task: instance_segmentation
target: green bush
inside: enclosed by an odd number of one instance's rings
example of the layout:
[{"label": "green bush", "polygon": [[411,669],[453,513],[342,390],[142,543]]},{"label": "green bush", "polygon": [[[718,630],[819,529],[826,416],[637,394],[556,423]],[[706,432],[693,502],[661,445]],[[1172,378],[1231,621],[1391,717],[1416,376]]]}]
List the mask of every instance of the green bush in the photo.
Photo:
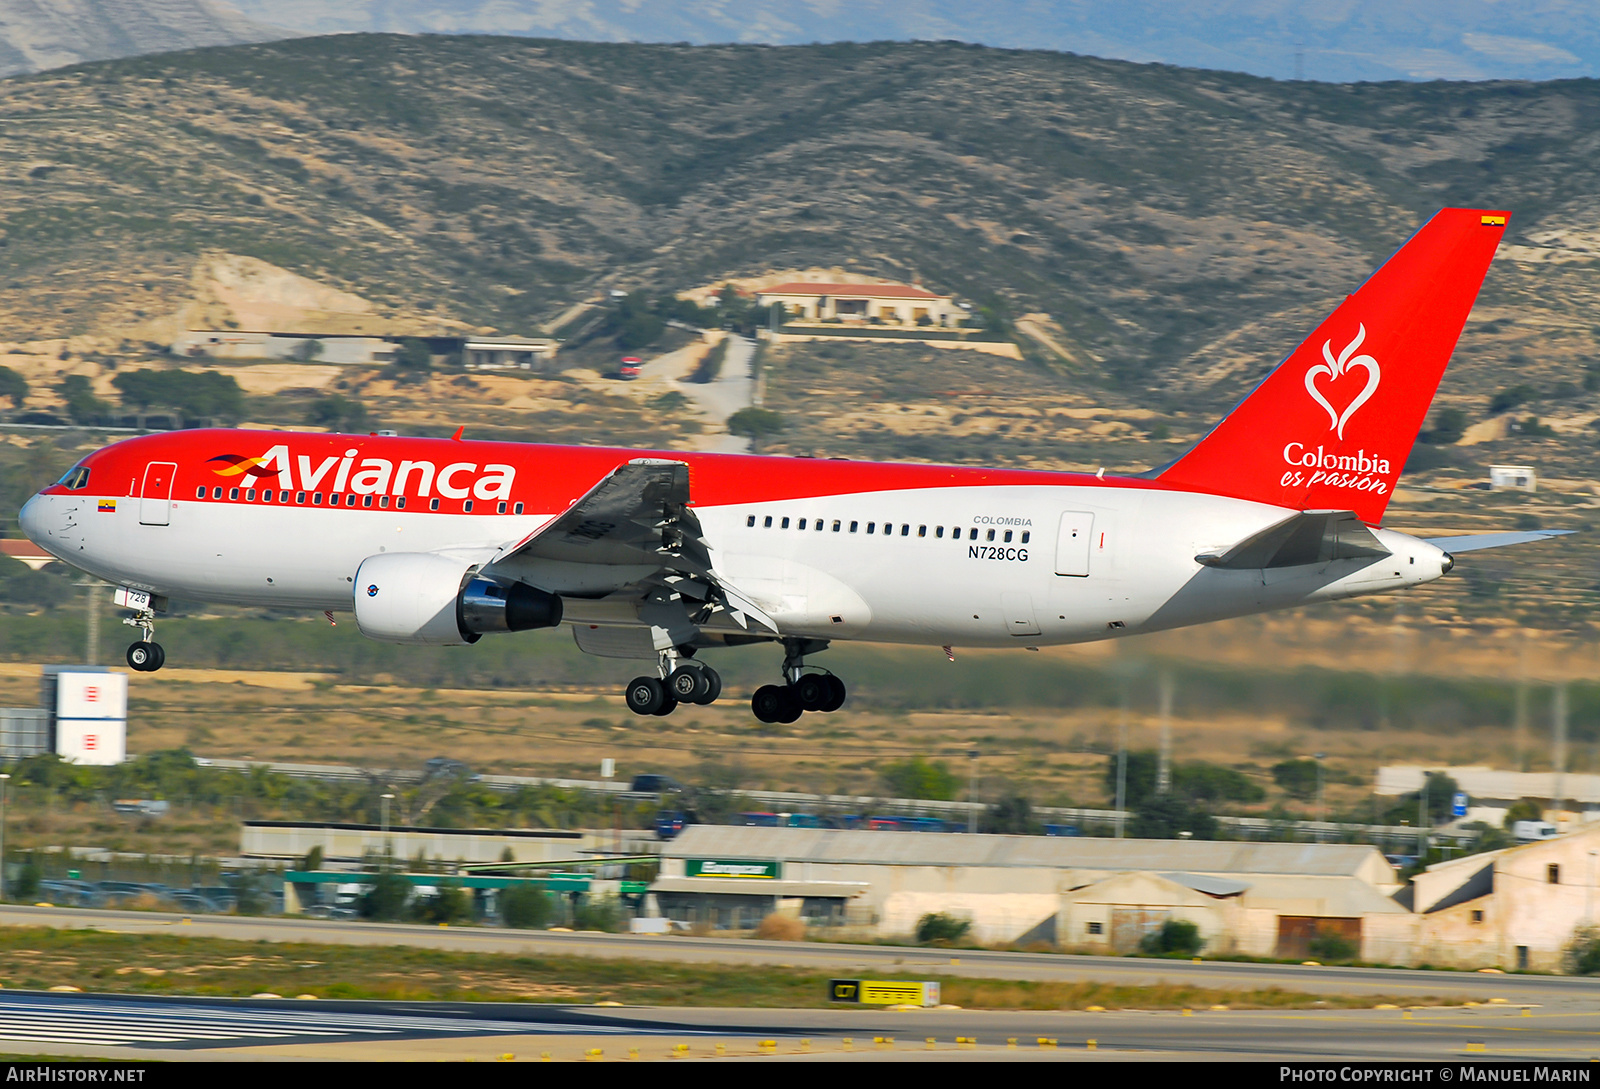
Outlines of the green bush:
[{"label": "green bush", "polygon": [[118,389],[124,402],[145,409],[155,406],[176,409],[189,418],[214,417],[233,420],[242,415],[242,391],[233,377],[217,371],[194,373],[177,370],[157,370],[146,369],[120,373],[112,379],[113,386]]},{"label": "green bush", "polygon": [[530,885],[520,885],[505,889],[500,895],[499,901],[500,915],[505,926],[520,929],[536,929],[547,925],[555,913],[555,906],[551,897],[541,889]]},{"label": "green bush", "polygon": [[584,901],[574,914],[574,930],[593,930],[609,932],[620,932],[624,927],[624,913],[619,899],[614,896],[605,896]]},{"label": "green bush", "polygon": [[336,393],[311,403],[308,410],[307,423],[356,434],[367,429],[369,418],[367,409],[358,402]]},{"label": "green bush", "polygon": [[1539,801],[1524,797],[1509,807],[1503,820],[1503,824],[1506,829],[1512,829],[1517,821],[1543,821],[1543,808]]},{"label": "green bush", "polygon": [[1600,928],[1592,927],[1578,927],[1564,952],[1563,969],[1566,974],[1575,975],[1589,975],[1600,974]]},{"label": "green bush", "polygon": [[748,407],[737,411],[728,418],[727,426],[730,433],[755,439],[777,434],[784,430],[785,424],[782,415],[772,410],[758,407]]},{"label": "green bush", "polygon": [[1030,799],[1021,795],[1011,795],[990,806],[980,817],[979,826],[980,831],[987,834],[1039,835],[1043,832],[1042,823],[1033,816]]},{"label": "green bush", "polygon": [[468,920],[471,915],[471,898],[464,888],[455,882],[445,881],[438,886],[438,891],[433,895],[420,898],[412,908],[418,921],[436,924],[452,924]]},{"label": "green bush", "polygon": [[89,379],[81,375],[66,375],[57,386],[63,398],[67,413],[74,423],[83,424],[93,423],[106,415],[110,407],[107,403],[94,396]]},{"label": "green bush", "polygon": [[381,921],[397,921],[404,917],[412,889],[411,883],[397,873],[385,871],[374,876],[371,888],[359,901],[359,912],[363,917]]},{"label": "green bush", "polygon": [[19,868],[14,879],[7,883],[6,891],[11,899],[24,902],[34,900],[38,895],[42,874],[40,866],[31,855]]},{"label": "green bush", "polygon": [[1168,918],[1159,929],[1147,934],[1140,940],[1140,952],[1153,955],[1179,955],[1192,956],[1198,954],[1204,943],[1199,933],[1197,925],[1190,921]]},{"label": "green bush", "polygon": [[1359,955],[1358,943],[1334,930],[1319,929],[1318,934],[1309,942],[1309,951],[1313,957],[1326,962],[1352,961]]},{"label": "green bush", "polygon": [[893,797],[935,800],[952,800],[956,795],[961,783],[945,761],[929,761],[920,756],[882,765],[879,775],[886,789]]},{"label": "green bush", "polygon": [[1219,825],[1214,816],[1204,809],[1169,795],[1149,798],[1136,810],[1128,828],[1128,836],[1139,839],[1180,839],[1180,833],[1187,832],[1193,839],[1210,840],[1218,838]]},{"label": "green bush", "polygon": [[930,913],[922,916],[918,921],[915,933],[917,942],[921,944],[949,944],[960,940],[966,936],[971,928],[970,920],[961,919],[944,913]]},{"label": "green bush", "polygon": [[21,408],[29,392],[29,386],[25,379],[15,371],[8,367],[0,366],[0,398],[10,398],[15,408]]},{"label": "green bush", "polygon": [[1275,783],[1288,794],[1303,801],[1314,798],[1317,787],[1317,761],[1303,758],[1283,761],[1273,766],[1271,772]]}]

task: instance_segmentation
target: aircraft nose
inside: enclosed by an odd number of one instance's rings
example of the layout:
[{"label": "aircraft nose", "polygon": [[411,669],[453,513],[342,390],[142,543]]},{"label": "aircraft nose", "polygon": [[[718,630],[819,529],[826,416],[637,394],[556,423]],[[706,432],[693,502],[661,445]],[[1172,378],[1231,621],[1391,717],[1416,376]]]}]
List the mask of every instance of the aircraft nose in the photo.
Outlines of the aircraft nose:
[{"label": "aircraft nose", "polygon": [[1442,572],[1446,574],[1450,572],[1455,565],[1455,558],[1448,553],[1445,553],[1441,564]]},{"label": "aircraft nose", "polygon": [[46,497],[35,495],[26,502],[19,513],[19,524],[24,534],[36,544],[42,544],[42,539],[46,534],[46,523],[49,505]]}]

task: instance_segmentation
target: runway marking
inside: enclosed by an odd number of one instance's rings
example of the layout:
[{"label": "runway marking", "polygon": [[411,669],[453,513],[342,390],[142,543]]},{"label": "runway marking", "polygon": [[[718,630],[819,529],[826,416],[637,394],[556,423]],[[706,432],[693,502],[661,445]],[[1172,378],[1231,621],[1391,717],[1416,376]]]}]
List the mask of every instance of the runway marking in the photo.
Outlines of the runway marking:
[{"label": "runway marking", "polygon": [[162,1045],[219,1046],[241,1041],[278,1041],[305,1037],[328,1038],[414,1035],[454,1036],[552,1034],[618,1035],[651,1032],[648,1026],[566,1024],[393,1014],[321,1012],[314,1009],[222,1008],[208,1006],[89,1001],[35,1001],[0,997],[0,1040],[111,1045]]}]

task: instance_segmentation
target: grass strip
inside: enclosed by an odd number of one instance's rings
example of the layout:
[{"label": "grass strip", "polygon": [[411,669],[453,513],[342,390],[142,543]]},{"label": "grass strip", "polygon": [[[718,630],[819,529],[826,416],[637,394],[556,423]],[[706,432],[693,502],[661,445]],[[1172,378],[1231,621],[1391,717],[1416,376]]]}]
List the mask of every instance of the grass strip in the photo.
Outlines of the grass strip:
[{"label": "grass strip", "polygon": [[[699,965],[630,959],[466,953],[408,947],[259,942],[175,935],[131,935],[89,929],[0,928],[0,985],[35,990],[67,985],[94,992],[242,997],[265,992],[291,997],[305,994],[332,999],[507,1001],[584,1004],[606,1001],[635,1005],[692,1007],[827,1008],[827,973],[764,965]],[[942,976],[944,1001],[970,1009],[1052,1010],[1090,1007],[1160,1009],[1222,1005],[1237,1009],[1368,1008],[1381,1002],[1409,1005],[1447,1004],[1446,998],[1315,995],[1273,988],[1223,989],[1171,984],[1131,986],[1094,982],[1006,981]]]}]

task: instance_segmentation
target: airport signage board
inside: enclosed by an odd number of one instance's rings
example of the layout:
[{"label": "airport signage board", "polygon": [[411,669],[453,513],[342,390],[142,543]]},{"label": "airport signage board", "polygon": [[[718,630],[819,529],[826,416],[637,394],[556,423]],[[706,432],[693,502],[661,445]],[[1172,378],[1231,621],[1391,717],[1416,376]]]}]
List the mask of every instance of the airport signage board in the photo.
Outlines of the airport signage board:
[{"label": "airport signage board", "polygon": [[940,983],[936,981],[900,981],[835,979],[829,981],[829,1000],[835,1002],[892,1006],[905,1005],[931,1007],[940,1005]]},{"label": "airport signage board", "polygon": [[128,677],[124,674],[105,672],[61,672],[57,675],[56,704],[56,716],[63,719],[125,720],[127,716]]},{"label": "airport signage board", "polygon": [[691,859],[686,860],[686,877],[704,877],[758,879],[779,879],[781,875],[781,862],[773,860],[725,859]]}]

